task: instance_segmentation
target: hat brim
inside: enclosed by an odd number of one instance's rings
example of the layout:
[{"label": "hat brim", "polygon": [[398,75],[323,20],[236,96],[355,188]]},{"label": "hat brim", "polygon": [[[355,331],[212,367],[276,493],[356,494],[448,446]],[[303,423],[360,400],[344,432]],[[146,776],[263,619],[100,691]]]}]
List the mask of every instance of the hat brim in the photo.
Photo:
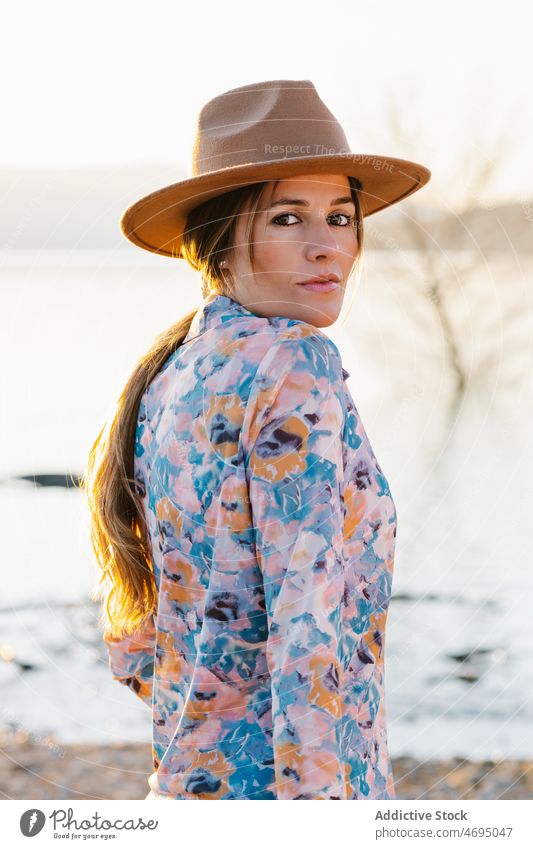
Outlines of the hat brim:
[{"label": "hat brim", "polygon": [[264,181],[308,174],[335,174],[358,177],[362,184],[360,196],[363,213],[366,217],[410,196],[429,181],[432,172],[422,165],[408,160],[380,156],[348,153],[277,160],[258,164],[252,163],[214,171],[166,186],[143,197],[127,208],[120,219],[120,228],[125,237],[140,248],[175,258],[182,258],[181,245],[187,217],[191,210],[208,200],[242,186]]}]

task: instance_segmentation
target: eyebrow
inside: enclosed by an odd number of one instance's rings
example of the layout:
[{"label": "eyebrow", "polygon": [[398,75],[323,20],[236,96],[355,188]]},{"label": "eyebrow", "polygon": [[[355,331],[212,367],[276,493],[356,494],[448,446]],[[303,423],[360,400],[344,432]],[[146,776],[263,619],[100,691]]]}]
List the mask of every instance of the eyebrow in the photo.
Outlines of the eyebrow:
[{"label": "eyebrow", "polygon": [[[300,206],[308,207],[310,205],[308,201],[301,199],[293,199],[284,197],[274,201],[269,205],[269,209],[275,206],[281,205]],[[353,200],[351,196],[342,196],[331,201],[330,205],[332,206],[342,204],[353,203]]]}]

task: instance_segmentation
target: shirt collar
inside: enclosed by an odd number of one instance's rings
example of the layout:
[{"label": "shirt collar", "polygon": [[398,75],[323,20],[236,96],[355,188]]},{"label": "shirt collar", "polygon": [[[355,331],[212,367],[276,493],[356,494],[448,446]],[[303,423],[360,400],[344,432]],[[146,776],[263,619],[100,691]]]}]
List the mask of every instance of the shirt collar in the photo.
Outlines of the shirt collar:
[{"label": "shirt collar", "polygon": [[[218,293],[210,293],[201,303],[193,318],[188,332],[182,344],[186,343],[212,329],[223,325],[237,317],[247,318],[251,321],[264,319],[258,316],[231,297]],[[268,321],[272,326],[286,328],[299,323],[298,319],[292,319],[285,317],[269,317]],[[342,367],[344,381],[351,375]]]},{"label": "shirt collar", "polygon": [[258,317],[241,304],[230,297],[222,294],[216,294],[210,293],[201,303],[194,317],[185,341],[202,334],[207,331],[236,317],[246,317],[252,320]]}]

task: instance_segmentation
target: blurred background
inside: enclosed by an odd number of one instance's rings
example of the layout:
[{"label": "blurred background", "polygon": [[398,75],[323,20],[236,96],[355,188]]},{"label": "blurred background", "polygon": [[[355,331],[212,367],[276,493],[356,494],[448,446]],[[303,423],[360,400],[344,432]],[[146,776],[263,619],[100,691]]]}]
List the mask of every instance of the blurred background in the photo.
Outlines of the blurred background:
[{"label": "blurred background", "polygon": [[90,592],[98,577],[88,537],[88,513],[76,483],[96,435],[109,415],[134,364],[157,334],[200,303],[200,278],[183,262],[141,251],[120,235],[119,218],[128,205],[150,191],[188,177],[196,115],[205,101],[229,88],[268,79],[309,79],[343,126],[353,151],[411,159],[430,167],[433,180],[411,198],[366,220],[364,262],[339,321],[327,331],[341,350],[352,394],[395,499],[398,515],[396,561],[386,643],[386,689],[389,741],[399,798],[533,798],[532,535],[533,460],[529,416],[533,411],[533,172],[530,153],[533,127],[529,32],[523,4],[384,2],[373,8],[359,2],[290,4],[274,1],[261,8],[239,2],[185,6],[163,1],[78,4],[51,0],[10,6],[0,38],[3,94],[0,158],[0,299],[2,391],[0,486],[2,596],[0,602],[0,798],[145,798],[150,765],[151,717],[148,707],[111,678]]}]

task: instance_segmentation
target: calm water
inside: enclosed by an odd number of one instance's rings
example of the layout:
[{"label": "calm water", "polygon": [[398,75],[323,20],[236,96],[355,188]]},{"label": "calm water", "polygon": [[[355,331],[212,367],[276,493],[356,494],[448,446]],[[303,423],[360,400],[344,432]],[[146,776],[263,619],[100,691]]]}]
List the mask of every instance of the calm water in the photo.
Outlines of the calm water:
[{"label": "calm water", "polygon": [[[461,257],[448,257],[456,272],[446,291],[447,308],[468,382],[468,393],[456,404],[453,375],[437,314],[423,294],[423,280],[412,257],[404,267],[392,267],[391,259],[368,255],[362,275],[353,286],[353,303],[328,332],[341,349],[349,386],[396,503],[398,514],[396,563],[386,639],[389,741],[392,755],[492,757],[533,757],[533,618],[532,537],[533,455],[529,422],[533,408],[533,335],[531,270],[495,262],[461,284]],[[3,410],[0,503],[3,528],[0,680],[6,683],[0,726],[22,727],[35,734],[53,732],[62,740],[149,740],[151,711],[110,677],[96,624],[97,611],[86,595],[97,577],[88,541],[86,508],[79,492],[15,482],[13,475],[46,472],[81,472],[91,444],[136,361],[156,334],[199,303],[199,278],[180,262],[134,250],[123,253],[61,253],[5,254],[0,257],[0,277]]]}]

